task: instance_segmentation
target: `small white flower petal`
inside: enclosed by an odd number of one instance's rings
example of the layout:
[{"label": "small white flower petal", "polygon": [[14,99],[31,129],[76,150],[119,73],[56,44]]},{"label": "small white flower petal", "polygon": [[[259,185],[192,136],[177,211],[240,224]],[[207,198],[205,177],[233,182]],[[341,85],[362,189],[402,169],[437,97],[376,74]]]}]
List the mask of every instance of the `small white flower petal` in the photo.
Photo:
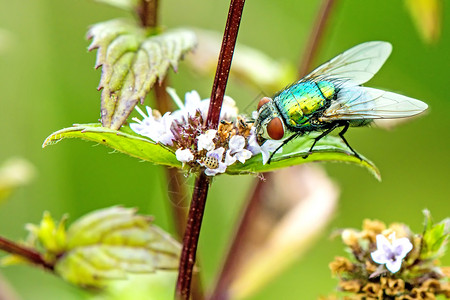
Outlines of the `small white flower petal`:
[{"label": "small white flower petal", "polygon": [[395,240],[394,239],[393,245],[394,251],[399,258],[402,259],[412,250],[413,246],[409,239],[405,237]]},{"label": "small white flower petal", "polygon": [[207,130],[205,133],[200,135],[197,139],[197,143],[198,151],[200,151],[204,149],[208,151],[212,151],[215,147],[213,140],[215,138],[217,131],[218,130],[214,130],[210,129],[212,130]]},{"label": "small white flower petal", "polygon": [[169,94],[170,94],[180,108],[180,109],[173,112],[172,114],[175,120],[179,121],[186,120],[190,117],[195,117],[197,110],[200,110],[201,106],[201,100],[200,96],[197,91],[194,90],[185,94],[185,104],[183,105],[176,94],[174,90],[171,90]]},{"label": "small white flower petal", "polygon": [[176,156],[177,160],[184,163],[191,161],[194,159],[194,155],[192,153],[189,149],[183,149],[180,148],[175,151]]},{"label": "small white flower petal", "polygon": [[252,152],[248,150],[244,149],[236,153],[234,157],[242,163],[245,163],[246,160],[252,157]]},{"label": "small white flower petal", "polygon": [[225,165],[227,166],[231,165],[235,163],[237,158],[236,157],[231,155],[230,152],[232,151],[228,150],[226,153],[225,160]]},{"label": "small white flower petal", "polygon": [[390,261],[389,260],[386,256],[385,252],[381,250],[377,250],[371,253],[372,260],[376,263],[381,264],[385,264]]},{"label": "small white flower petal", "polygon": [[144,120],[140,121],[136,118],[132,119],[138,123],[131,123],[130,128],[135,132],[139,134],[147,137],[157,143],[161,143],[167,145],[172,145],[174,137],[171,131],[171,126],[173,119],[169,112],[167,113],[159,119],[157,121],[152,114],[152,109],[147,106],[146,108],[148,116],[138,107],[136,105],[136,110],[142,115]]},{"label": "small white flower petal", "polygon": [[187,92],[185,95],[185,104],[186,106],[197,107],[201,100],[201,98],[199,94],[196,90],[192,90],[191,92]]},{"label": "small white flower petal", "polygon": [[401,268],[402,262],[408,253],[412,250],[413,246],[408,238],[395,239],[395,234],[391,234],[388,239],[391,239],[392,243],[382,234],[379,234],[376,236],[377,250],[371,253],[372,260],[379,264],[385,264],[386,268],[391,272],[394,273],[398,272]]},{"label": "small white flower petal", "polygon": [[257,155],[257,154],[261,153],[261,148],[257,141],[256,136],[256,132],[255,127],[252,127],[250,132],[250,136],[248,138],[248,142],[247,149],[252,152],[253,155]]},{"label": "small white flower petal", "polygon": [[387,262],[386,263],[386,267],[391,273],[395,273],[399,271],[401,267],[402,261],[402,259],[397,259],[393,261],[391,260]]},{"label": "small white flower petal", "polygon": [[237,117],[238,111],[236,104],[236,102],[230,97],[225,95],[224,97],[222,109],[221,110],[220,119],[229,120],[234,119]]},{"label": "small white flower petal", "polygon": [[229,148],[231,152],[231,154],[233,154],[240,151],[244,148],[245,144],[245,139],[243,136],[235,135],[229,139]]},{"label": "small white flower petal", "polygon": [[148,118],[150,118],[154,120],[154,117],[152,108],[148,106],[146,106],[146,110],[147,112]]},{"label": "small white flower petal", "polygon": [[376,237],[377,250],[378,249],[382,250],[384,251],[391,248],[391,244],[387,238],[383,235],[382,234],[378,234]]},{"label": "small white flower petal", "polygon": [[222,147],[220,147],[218,148],[210,151],[205,155],[208,157],[213,157],[217,159],[220,163],[222,161],[224,152],[226,150]]},{"label": "small white flower petal", "polygon": [[[261,151],[263,159],[263,164],[266,164],[270,157],[273,151],[275,151],[281,144],[282,146],[283,141],[271,140],[267,140],[261,147]],[[278,151],[278,152],[282,152],[282,148],[281,147]]]},{"label": "small white flower petal", "polygon": [[[145,115],[145,113],[137,106],[135,106],[136,111],[138,111],[138,112],[143,118],[147,118],[148,116],[152,116],[151,112],[151,108],[150,108],[150,112],[147,117],[147,115]],[[149,108],[149,107],[147,107],[147,112]]]},{"label": "small white flower petal", "polygon": [[130,128],[136,133],[141,135],[145,135],[143,133],[146,127],[144,126],[140,123],[130,123]]},{"label": "small white flower petal", "polygon": [[188,92],[185,95],[185,106],[186,114],[192,117],[196,115],[196,111],[200,109],[201,100],[200,96],[197,91],[193,90],[194,91]]},{"label": "small white flower petal", "polygon": [[[220,120],[225,120],[229,121],[236,118],[238,113],[238,109],[237,109],[235,101],[230,97],[228,96],[224,96],[223,104],[221,110],[220,116]],[[202,100],[198,108],[202,114],[204,120],[205,119],[206,119],[209,108],[210,103],[210,99],[206,99]]]},{"label": "small white flower petal", "polygon": [[[219,173],[224,173],[226,170],[227,166],[226,162],[222,162],[223,156],[225,150],[222,146],[218,148],[210,151],[206,154],[207,157],[211,157],[217,159],[219,163],[218,167],[214,169],[206,168],[205,173],[208,176],[214,176]],[[206,165],[200,162],[200,165],[204,166]],[[228,154],[229,150],[228,152],[227,150],[227,156]]]},{"label": "small white flower petal", "polygon": [[224,163],[220,163],[218,168],[214,169],[209,169],[208,167],[205,171],[205,174],[208,176],[214,176],[220,173],[224,173],[226,169],[226,165]]},{"label": "small white flower petal", "polygon": [[219,163],[219,167],[215,170],[217,170],[217,173],[224,173],[226,171],[227,165],[224,163]]},{"label": "small white flower petal", "polygon": [[206,168],[208,169],[204,169],[206,170],[204,171],[207,176],[214,176],[218,173],[217,169],[212,169]]}]

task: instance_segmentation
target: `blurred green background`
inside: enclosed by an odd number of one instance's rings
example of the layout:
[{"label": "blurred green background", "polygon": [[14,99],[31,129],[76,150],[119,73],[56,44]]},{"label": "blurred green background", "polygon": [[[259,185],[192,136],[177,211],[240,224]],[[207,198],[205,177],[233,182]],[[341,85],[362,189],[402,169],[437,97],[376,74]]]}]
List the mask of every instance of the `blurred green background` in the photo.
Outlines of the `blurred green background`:
[{"label": "blurred green background", "polygon": [[[9,1],[0,0],[0,28],[3,32],[0,47],[0,122],[1,134],[0,161],[16,155],[31,160],[38,170],[38,176],[31,184],[16,191],[11,198],[0,206],[0,234],[15,240],[25,237],[24,223],[39,221],[44,210],[48,210],[57,218],[67,212],[73,220],[92,210],[118,204],[139,207],[140,212],[154,215],[158,225],[170,232],[174,230],[168,205],[164,169],[80,140],[70,140],[41,150],[42,141],[52,132],[75,123],[89,123],[98,121],[100,92],[96,91],[101,70],[94,70],[95,53],[86,53],[89,42],[84,39],[88,25],[118,17],[130,17],[125,11],[86,0],[40,0]],[[379,0],[353,1],[339,1],[326,32],[316,65],[361,42],[372,40],[384,40],[393,43],[394,51],[387,63],[368,85],[398,92],[427,102],[430,107],[428,114],[391,131],[363,128],[349,130],[347,137],[353,147],[376,163],[381,171],[383,182],[378,182],[366,170],[352,165],[325,164],[328,174],[340,185],[341,195],[335,217],[322,236],[307,254],[251,299],[313,299],[332,291],[338,282],[331,278],[328,264],[334,256],[344,254],[339,239],[329,240],[333,228],[360,227],[363,218],[375,218],[388,222],[399,221],[407,223],[416,231],[421,231],[424,207],[430,209],[436,221],[449,216],[450,206],[448,170],[449,166],[449,133],[450,37],[450,5],[444,5],[441,39],[431,46],[423,42],[403,1]],[[316,1],[282,1],[260,0],[246,2],[238,41],[261,50],[270,56],[296,65],[303,50],[320,2]],[[239,210],[255,179],[251,176],[232,177],[222,176],[215,180],[207,205],[200,243],[199,255],[206,285],[211,283],[218,269]],[[168,27],[194,26],[223,32],[229,1],[188,1],[161,0],[160,22]],[[2,268],[1,272],[23,299],[81,299],[83,292],[51,275],[28,266]],[[213,78],[197,77],[183,62],[178,73],[170,72],[171,83],[180,95],[195,88],[204,99],[209,96]],[[235,99],[241,108],[247,107],[258,95],[236,83],[232,73],[226,93]],[[226,192],[230,186],[237,187],[233,196]],[[443,263],[450,264],[450,255],[446,255]],[[276,91],[260,91],[270,95]]]}]

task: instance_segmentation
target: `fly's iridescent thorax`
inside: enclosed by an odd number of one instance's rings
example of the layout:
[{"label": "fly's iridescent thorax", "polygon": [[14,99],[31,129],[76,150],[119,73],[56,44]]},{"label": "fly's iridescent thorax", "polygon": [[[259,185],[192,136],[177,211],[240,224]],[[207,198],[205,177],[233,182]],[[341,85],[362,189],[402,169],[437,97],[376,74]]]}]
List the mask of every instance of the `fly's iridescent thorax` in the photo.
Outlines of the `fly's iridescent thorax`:
[{"label": "fly's iridescent thorax", "polygon": [[312,116],[326,109],[330,104],[336,93],[336,87],[331,81],[321,81],[317,82],[311,81],[307,81],[295,84],[280,92],[274,99],[275,104],[279,109],[287,126],[293,130],[304,129],[309,122]]}]

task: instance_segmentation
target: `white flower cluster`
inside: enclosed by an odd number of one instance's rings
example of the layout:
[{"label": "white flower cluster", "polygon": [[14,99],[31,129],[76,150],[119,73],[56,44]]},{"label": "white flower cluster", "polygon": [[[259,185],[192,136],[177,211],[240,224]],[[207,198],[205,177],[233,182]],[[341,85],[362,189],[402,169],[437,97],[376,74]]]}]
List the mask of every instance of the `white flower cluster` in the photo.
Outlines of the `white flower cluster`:
[{"label": "white flower cluster", "polygon": [[[131,123],[130,127],[134,132],[147,137],[155,142],[174,147],[177,160],[185,164],[197,164],[205,168],[205,175],[212,176],[225,172],[227,167],[238,161],[242,163],[253,156],[262,153],[264,165],[269,158],[271,153],[280,145],[280,141],[268,141],[261,146],[257,143],[255,129],[251,128],[250,133],[246,136],[235,134],[229,137],[227,145],[217,145],[220,138],[220,131],[211,129],[207,130],[202,127],[207,115],[209,107],[209,99],[202,100],[196,91],[186,92],[184,105],[173,89],[168,88],[167,91],[180,108],[172,113],[168,112],[161,116],[158,111],[153,111],[150,107],[146,106],[147,116],[139,107],[135,108],[144,119],[132,118],[136,123]],[[234,100],[229,97],[225,96],[221,111],[220,120],[231,122],[236,120],[238,111]],[[193,124],[198,124],[192,131],[195,136],[188,137],[181,134],[179,128]],[[194,140],[197,144],[185,146],[186,140]],[[207,154],[197,157],[200,151]]]},{"label": "white flower cluster", "polygon": [[135,132],[139,134],[147,137],[151,139],[156,143],[160,143],[171,146],[173,143],[174,136],[170,129],[174,119],[170,112],[165,113],[162,117],[160,116],[155,118],[152,111],[150,107],[146,106],[147,116],[137,105],[135,108],[143,118],[142,121],[137,118],[133,118],[132,120],[138,123],[131,123],[130,128]]}]

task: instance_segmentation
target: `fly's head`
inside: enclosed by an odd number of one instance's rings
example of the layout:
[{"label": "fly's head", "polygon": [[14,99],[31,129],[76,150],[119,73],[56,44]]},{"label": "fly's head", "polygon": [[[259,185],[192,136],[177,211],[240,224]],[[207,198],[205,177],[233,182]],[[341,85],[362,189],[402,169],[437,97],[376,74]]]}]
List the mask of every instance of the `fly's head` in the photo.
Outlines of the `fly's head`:
[{"label": "fly's head", "polygon": [[257,141],[259,145],[262,145],[265,141],[269,139],[276,140],[281,140],[285,135],[287,131],[284,123],[281,117],[280,113],[273,100],[267,97],[263,97],[259,102],[257,112],[258,112],[258,116],[255,122],[256,130]]}]

